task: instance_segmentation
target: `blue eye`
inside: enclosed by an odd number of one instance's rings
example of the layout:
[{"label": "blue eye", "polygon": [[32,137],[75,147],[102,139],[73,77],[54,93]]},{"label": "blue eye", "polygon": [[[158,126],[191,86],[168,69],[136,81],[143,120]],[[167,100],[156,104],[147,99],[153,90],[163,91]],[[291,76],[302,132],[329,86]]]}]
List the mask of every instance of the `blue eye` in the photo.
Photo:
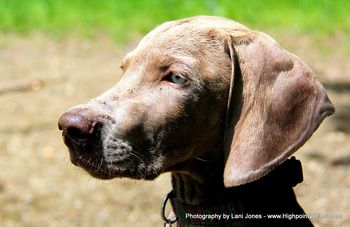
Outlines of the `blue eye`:
[{"label": "blue eye", "polygon": [[182,84],[187,81],[187,79],[179,75],[173,73],[169,73],[168,77],[167,75],[167,80],[173,83],[178,84]]}]

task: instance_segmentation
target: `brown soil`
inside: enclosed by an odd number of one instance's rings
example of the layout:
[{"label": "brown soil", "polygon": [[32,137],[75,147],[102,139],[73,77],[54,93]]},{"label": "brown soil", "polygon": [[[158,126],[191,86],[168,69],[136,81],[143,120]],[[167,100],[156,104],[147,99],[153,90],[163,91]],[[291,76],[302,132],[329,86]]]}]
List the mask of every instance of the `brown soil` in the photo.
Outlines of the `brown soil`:
[{"label": "brown soil", "polygon": [[[60,133],[57,129],[57,118],[65,109],[96,96],[117,82],[119,77],[119,62],[128,48],[118,46],[104,37],[93,40],[83,40],[72,38],[61,40],[48,39],[39,35],[25,38],[7,35],[0,37],[0,194],[0,226],[161,226],[162,222],[159,214],[160,204],[163,197],[170,189],[169,175],[165,174],[152,182],[138,181],[123,179],[108,181],[100,181],[93,179],[81,170],[70,164],[68,153],[62,142]],[[280,36],[280,43],[303,59],[314,68],[329,90],[329,95],[338,110],[331,118],[326,119],[324,123],[304,147],[295,154],[303,162],[304,172],[304,182],[295,188],[301,204],[307,213],[334,214],[342,214],[343,218],[338,220],[320,219],[312,220],[318,226],[347,226],[350,222],[350,129],[350,57],[346,55],[346,51],[340,51],[333,47],[325,52],[319,50],[307,36]],[[23,91],[9,91],[1,92],[1,87],[16,86],[11,84],[20,82],[25,84],[32,79],[40,79]]]}]

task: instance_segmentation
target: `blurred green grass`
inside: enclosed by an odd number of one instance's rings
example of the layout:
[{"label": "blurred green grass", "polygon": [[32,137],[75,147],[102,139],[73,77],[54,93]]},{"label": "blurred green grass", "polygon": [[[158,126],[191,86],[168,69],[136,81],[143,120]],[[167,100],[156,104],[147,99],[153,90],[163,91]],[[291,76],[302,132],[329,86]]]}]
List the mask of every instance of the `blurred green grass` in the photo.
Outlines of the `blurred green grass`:
[{"label": "blurred green grass", "polygon": [[346,35],[350,33],[350,21],[349,17],[350,1],[346,0],[254,0],[247,1],[237,0],[0,0],[0,32],[7,33],[29,34],[35,32],[41,32],[56,36],[64,36],[72,34],[88,37],[103,33],[118,41],[124,41],[136,34],[143,34],[164,21],[202,14],[225,16],[241,22],[255,29],[262,29],[306,33],[316,37],[330,37],[338,35]]}]

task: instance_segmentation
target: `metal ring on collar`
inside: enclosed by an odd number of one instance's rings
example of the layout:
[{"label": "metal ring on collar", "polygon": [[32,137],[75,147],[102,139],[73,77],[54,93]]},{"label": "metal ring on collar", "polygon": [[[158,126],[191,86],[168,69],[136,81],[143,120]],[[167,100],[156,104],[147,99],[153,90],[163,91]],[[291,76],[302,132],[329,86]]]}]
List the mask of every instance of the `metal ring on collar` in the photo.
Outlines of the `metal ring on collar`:
[{"label": "metal ring on collar", "polygon": [[164,221],[165,221],[164,226],[166,226],[166,224],[170,224],[171,227],[171,224],[175,223],[178,219],[177,217],[173,220],[169,219],[165,216],[165,212],[166,206],[167,203],[170,198],[171,194],[172,196],[173,191],[170,191],[166,196],[163,201],[162,203],[161,210],[161,216]]}]

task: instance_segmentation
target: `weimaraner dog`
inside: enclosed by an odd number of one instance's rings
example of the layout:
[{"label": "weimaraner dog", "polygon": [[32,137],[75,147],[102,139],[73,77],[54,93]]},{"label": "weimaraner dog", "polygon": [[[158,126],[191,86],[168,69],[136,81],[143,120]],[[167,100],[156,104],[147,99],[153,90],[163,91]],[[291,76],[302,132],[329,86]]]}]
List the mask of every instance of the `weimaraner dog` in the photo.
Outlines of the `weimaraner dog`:
[{"label": "weimaraner dog", "polygon": [[166,224],[171,225],[176,221],[177,226],[250,226],[263,223],[296,224],[307,226],[312,225],[295,198],[293,187],[302,181],[302,172],[299,160],[287,159],[307,141],[323,120],[334,112],[334,108],[314,72],[297,57],[283,49],[268,35],[248,28],[229,19],[211,16],[199,16],[175,21],[167,22],[157,27],[142,39],[138,46],[123,59],[121,66],[123,73],[122,79],[109,90],[85,104],[73,107],[61,116],[58,123],[63,135],[64,142],[68,146],[72,163],[84,169],[94,177],[104,179],[123,177],[151,180],[165,172],[171,172],[173,191],[164,199],[171,202],[172,215],[164,218]]}]

